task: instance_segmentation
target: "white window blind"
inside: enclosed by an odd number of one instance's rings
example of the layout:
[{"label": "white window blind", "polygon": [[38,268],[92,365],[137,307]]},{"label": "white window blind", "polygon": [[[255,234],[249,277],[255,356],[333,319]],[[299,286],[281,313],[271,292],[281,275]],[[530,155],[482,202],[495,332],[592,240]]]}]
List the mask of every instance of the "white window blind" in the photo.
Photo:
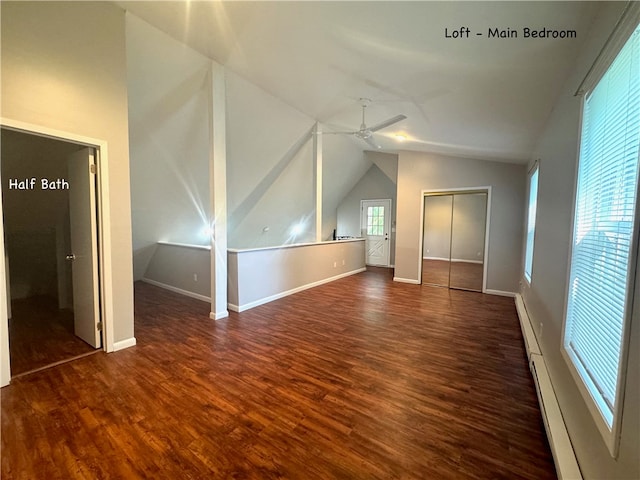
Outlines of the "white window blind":
[{"label": "white window blind", "polygon": [[528,282],[531,282],[532,276],[533,253],[537,203],[538,183],[538,175],[539,169],[537,165],[529,177],[529,197],[527,221],[527,233],[525,251],[525,258],[524,275]]},{"label": "white window blind", "polygon": [[571,265],[564,336],[564,347],[589,392],[609,430],[613,430],[620,373],[623,335],[630,302],[631,259],[637,189],[640,131],[640,26],[638,26],[609,68],[585,100],[578,172]]}]

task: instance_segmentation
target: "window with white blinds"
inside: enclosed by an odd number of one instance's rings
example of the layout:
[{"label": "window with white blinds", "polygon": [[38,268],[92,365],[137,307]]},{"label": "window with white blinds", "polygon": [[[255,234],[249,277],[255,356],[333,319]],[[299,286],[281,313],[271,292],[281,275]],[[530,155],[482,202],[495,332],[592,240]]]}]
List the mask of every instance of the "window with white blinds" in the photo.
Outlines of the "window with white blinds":
[{"label": "window with white blinds", "polygon": [[527,233],[525,249],[525,256],[524,275],[527,281],[531,284],[532,276],[534,241],[536,216],[538,187],[538,176],[539,168],[537,164],[529,176],[529,196],[527,220]]},{"label": "window with white blinds", "polygon": [[630,265],[635,259],[634,230],[638,174],[640,131],[640,26],[638,26],[601,79],[585,98],[577,182],[573,238],[566,315],[563,340],[565,351],[589,394],[592,402],[601,416],[599,426],[609,444],[615,441],[613,433],[619,408],[618,404],[625,333],[629,321],[633,278],[635,265]]}]

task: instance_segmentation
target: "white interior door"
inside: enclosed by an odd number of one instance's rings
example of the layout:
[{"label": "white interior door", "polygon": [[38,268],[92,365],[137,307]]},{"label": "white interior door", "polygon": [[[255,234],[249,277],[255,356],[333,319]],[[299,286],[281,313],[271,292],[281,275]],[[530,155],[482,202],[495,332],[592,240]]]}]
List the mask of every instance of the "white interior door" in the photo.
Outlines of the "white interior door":
[{"label": "white interior door", "polygon": [[89,344],[96,348],[101,347],[101,333],[99,329],[98,274],[97,233],[95,184],[94,176],[95,160],[93,149],[86,148],[71,155],[68,161],[69,205],[71,236],[71,252],[67,254],[67,259],[72,262],[72,271],[74,326],[75,334]]},{"label": "white interior door", "polygon": [[383,200],[361,200],[361,225],[362,235],[366,240],[366,264],[378,266],[390,266],[390,236],[391,214],[391,199],[385,199]]}]

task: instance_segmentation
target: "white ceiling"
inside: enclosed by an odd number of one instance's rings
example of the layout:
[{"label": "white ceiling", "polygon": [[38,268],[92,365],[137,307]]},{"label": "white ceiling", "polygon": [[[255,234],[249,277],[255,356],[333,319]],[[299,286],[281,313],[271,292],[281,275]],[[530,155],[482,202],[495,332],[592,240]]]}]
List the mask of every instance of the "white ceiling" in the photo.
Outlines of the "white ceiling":
[{"label": "white ceiling", "polygon": [[[407,119],[380,132],[375,138],[387,152],[402,149],[429,151],[477,158],[526,163],[599,7],[596,2],[427,2],[423,1],[295,2],[184,1],[180,2],[117,2],[134,14],[220,63],[309,116],[325,124],[324,128],[355,130],[361,123],[358,97],[369,97],[374,101],[367,111],[367,124],[371,126],[400,113],[407,115]],[[577,31],[578,39],[524,39],[521,33],[523,27]],[[517,30],[521,38],[487,39],[488,28]],[[463,26],[471,28],[470,38],[445,38],[445,27],[450,32]],[[393,136],[398,132],[409,138],[400,144]]]}]

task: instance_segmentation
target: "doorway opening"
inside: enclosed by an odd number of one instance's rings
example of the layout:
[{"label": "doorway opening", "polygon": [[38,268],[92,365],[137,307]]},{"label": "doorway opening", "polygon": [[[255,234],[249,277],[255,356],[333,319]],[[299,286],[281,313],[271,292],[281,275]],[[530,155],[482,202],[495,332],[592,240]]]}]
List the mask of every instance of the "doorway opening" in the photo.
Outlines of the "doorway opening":
[{"label": "doorway opening", "polygon": [[103,345],[100,316],[97,227],[95,150],[84,145],[10,129],[1,128],[2,150],[0,160],[4,219],[5,265],[7,296],[10,365],[13,378],[100,351]]},{"label": "doorway opening", "polygon": [[479,189],[429,192],[423,192],[422,219],[423,223],[421,249],[420,272],[421,284],[426,285],[481,292],[486,291],[486,272],[488,243],[490,200],[490,187],[483,187]]}]

